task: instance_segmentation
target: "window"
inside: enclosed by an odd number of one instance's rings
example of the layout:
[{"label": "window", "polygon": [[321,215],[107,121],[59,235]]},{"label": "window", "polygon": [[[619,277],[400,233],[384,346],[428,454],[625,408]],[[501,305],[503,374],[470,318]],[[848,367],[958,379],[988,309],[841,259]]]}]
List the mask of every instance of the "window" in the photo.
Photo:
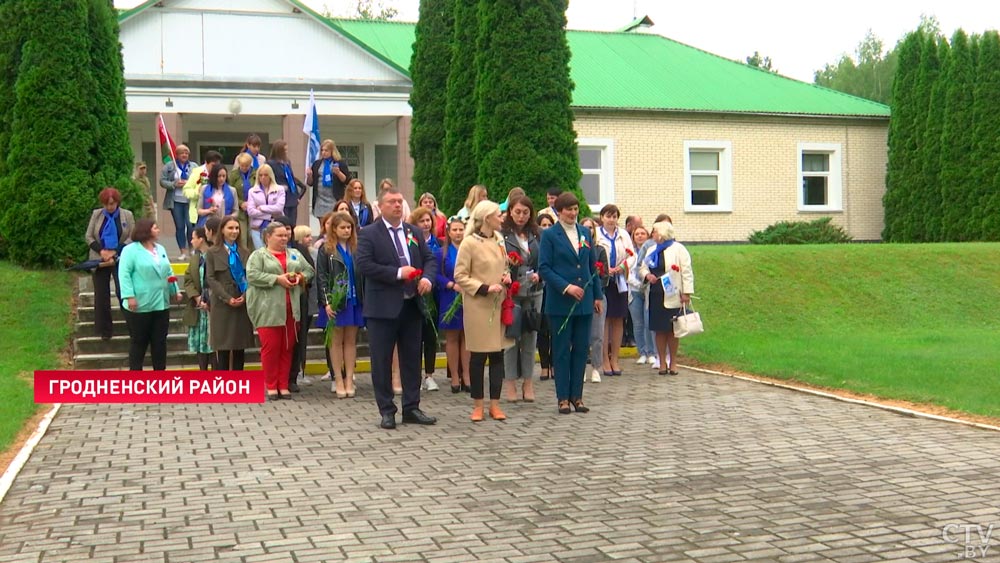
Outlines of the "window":
[{"label": "window", "polygon": [[684,141],[685,158],[684,165],[685,183],[685,195],[684,210],[690,212],[732,212],[732,145],[730,141]]},{"label": "window", "polygon": [[581,172],[581,177],[579,186],[589,206],[595,210],[606,204],[614,202],[613,145],[613,139],[588,139],[582,138],[578,141],[578,153]]},{"label": "window", "polygon": [[800,185],[798,196],[799,211],[842,211],[841,145],[825,143],[800,143],[798,147],[798,161]]}]

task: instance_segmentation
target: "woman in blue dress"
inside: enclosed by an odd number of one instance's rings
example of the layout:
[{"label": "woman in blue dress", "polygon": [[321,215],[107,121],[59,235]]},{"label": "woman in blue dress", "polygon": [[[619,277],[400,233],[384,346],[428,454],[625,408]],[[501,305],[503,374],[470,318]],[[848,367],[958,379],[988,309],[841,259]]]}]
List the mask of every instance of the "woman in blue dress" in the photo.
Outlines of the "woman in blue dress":
[{"label": "woman in blue dress", "polygon": [[[334,380],[333,389],[338,398],[355,397],[354,377],[357,335],[359,329],[365,325],[362,313],[363,293],[363,279],[356,274],[354,255],[357,245],[356,225],[352,217],[344,212],[336,212],[331,216],[324,246],[320,247],[317,259],[318,283],[318,301],[333,324],[330,342],[330,353]],[[335,292],[344,295],[339,304],[331,304],[329,299]]]},{"label": "woman in blue dress", "polygon": [[[435,324],[438,318],[433,318],[429,315],[425,317],[422,332],[422,344],[424,363],[424,376],[422,389],[426,391],[435,391],[439,388],[433,377],[434,375],[438,344],[437,331]],[[425,207],[418,207],[410,214],[408,222],[418,228],[430,250],[436,255],[440,255],[441,246],[434,234],[434,217],[432,211]],[[430,295],[424,299],[434,299],[436,296]],[[436,302],[431,309],[436,311]]]},{"label": "woman in blue dress", "polygon": [[470,360],[470,354],[465,345],[464,336],[463,316],[461,306],[451,320],[444,321],[445,314],[459,296],[460,289],[454,280],[454,271],[459,247],[464,237],[465,224],[461,218],[453,217],[448,220],[445,243],[440,250],[439,259],[440,269],[437,274],[437,281],[435,285],[439,306],[439,328],[445,335],[445,348],[452,393],[470,390],[470,382],[468,368]]}]

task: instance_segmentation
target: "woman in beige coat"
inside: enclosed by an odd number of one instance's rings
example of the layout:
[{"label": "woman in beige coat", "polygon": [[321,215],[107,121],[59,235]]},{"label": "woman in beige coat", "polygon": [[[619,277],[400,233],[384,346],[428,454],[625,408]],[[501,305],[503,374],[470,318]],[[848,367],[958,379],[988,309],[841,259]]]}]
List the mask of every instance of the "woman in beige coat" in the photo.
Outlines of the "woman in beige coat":
[{"label": "woman in beige coat", "polygon": [[512,341],[504,337],[504,327],[500,319],[501,305],[511,279],[507,266],[507,259],[503,241],[498,234],[501,223],[499,207],[495,202],[482,201],[472,210],[470,228],[471,234],[464,238],[459,249],[454,270],[456,282],[462,291],[464,331],[467,347],[471,354],[469,370],[471,382],[471,393],[475,405],[470,419],[475,422],[483,421],[484,373],[487,358],[490,365],[490,416],[497,421],[506,418],[499,405],[504,369],[503,349],[512,345]]},{"label": "woman in beige coat", "polygon": [[654,224],[652,228],[652,238],[657,244],[643,260],[639,268],[639,275],[647,284],[648,329],[655,333],[655,343],[663,365],[658,375],[677,375],[676,362],[679,341],[673,332],[673,321],[681,312],[683,307],[689,303],[694,290],[694,280],[690,254],[682,244],[676,241],[674,227],[670,222],[662,221]]}]

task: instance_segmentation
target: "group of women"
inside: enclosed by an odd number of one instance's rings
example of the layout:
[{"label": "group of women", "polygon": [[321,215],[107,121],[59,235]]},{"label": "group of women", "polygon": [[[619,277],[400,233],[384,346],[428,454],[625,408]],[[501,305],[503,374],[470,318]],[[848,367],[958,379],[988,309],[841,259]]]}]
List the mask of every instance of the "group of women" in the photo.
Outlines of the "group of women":
[{"label": "group of women", "polygon": [[[672,322],[694,291],[690,257],[667,218],[656,222],[650,231],[638,226],[631,234],[619,228],[620,210],[612,204],[601,209],[599,216],[578,221],[579,203],[572,194],[551,190],[547,207],[539,214],[520,188],[513,189],[501,206],[490,201],[485,186],[473,186],[462,209],[450,218],[440,211],[432,193],[420,195],[415,209],[403,212],[439,258],[432,308],[424,327],[425,390],[438,389],[433,377],[439,335],[443,338],[452,393],[469,391],[473,398],[472,421],[507,418],[499,405],[503,390],[510,401],[534,401],[534,354],[541,356],[541,380],[555,378],[560,413],[585,412],[581,383],[589,360],[592,381],[622,374],[620,351],[624,318],[631,314],[642,363],[662,358],[661,374],[676,374],[677,339],[673,337]],[[352,176],[332,141],[323,141],[321,155],[308,174],[314,212],[321,217],[322,231],[315,241],[308,226],[295,228],[291,218],[305,190],[280,158],[264,159],[250,139],[230,172],[219,164],[190,169],[186,152],[178,151],[179,179],[166,185],[175,206],[185,194],[176,191],[184,175],[207,177],[195,197],[197,219],[181,252],[191,252],[184,287],[189,349],[197,355],[201,369],[243,369],[245,349],[254,347],[256,329],[269,398],[289,398],[304,360],[305,335],[315,313],[317,326],[326,328],[328,364],[334,393],[341,398],[355,397],[354,376],[358,333],[363,327],[364,282],[354,263],[358,232],[379,219],[379,208],[368,202],[363,183]],[[110,264],[95,273],[95,292],[117,277],[131,339],[129,369],[141,369],[147,345],[152,348],[153,369],[164,368],[169,300],[182,299],[153,220],[132,221],[131,214],[116,207],[121,197],[111,188],[101,193],[102,208],[94,211],[87,237],[92,253]],[[107,315],[98,314],[96,324],[102,336],[110,333],[110,303]],[[485,405],[484,376],[489,364],[489,407]],[[379,192],[394,186],[388,178],[380,183]]]}]

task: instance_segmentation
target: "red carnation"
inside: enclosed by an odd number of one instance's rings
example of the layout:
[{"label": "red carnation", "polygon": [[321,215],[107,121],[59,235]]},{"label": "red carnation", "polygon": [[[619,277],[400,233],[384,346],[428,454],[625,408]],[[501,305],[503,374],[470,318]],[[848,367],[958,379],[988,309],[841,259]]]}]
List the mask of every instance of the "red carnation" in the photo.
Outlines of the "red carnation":
[{"label": "red carnation", "polygon": [[512,265],[519,266],[523,264],[523,259],[519,253],[515,251],[510,251],[507,256],[509,261]]},{"label": "red carnation", "polygon": [[520,288],[520,284],[518,281],[514,281],[510,286],[509,291],[510,295],[517,295],[519,292]]},{"label": "red carnation", "polygon": [[177,283],[178,279],[176,276],[172,275],[167,278],[168,283]]},{"label": "red carnation", "polygon": [[634,253],[632,249],[628,248],[626,248],[625,251],[627,255],[627,256],[631,257],[634,256]]},{"label": "red carnation", "polygon": [[410,281],[415,280],[423,276],[423,270],[421,269],[417,269],[412,272],[409,275],[407,279]]},{"label": "red carnation", "polygon": [[671,267],[672,270],[675,271],[679,272],[680,270],[679,266],[676,264],[672,264]]},{"label": "red carnation", "polygon": [[602,262],[596,262],[596,268],[599,275],[604,275],[606,271],[606,267],[604,263]]}]

